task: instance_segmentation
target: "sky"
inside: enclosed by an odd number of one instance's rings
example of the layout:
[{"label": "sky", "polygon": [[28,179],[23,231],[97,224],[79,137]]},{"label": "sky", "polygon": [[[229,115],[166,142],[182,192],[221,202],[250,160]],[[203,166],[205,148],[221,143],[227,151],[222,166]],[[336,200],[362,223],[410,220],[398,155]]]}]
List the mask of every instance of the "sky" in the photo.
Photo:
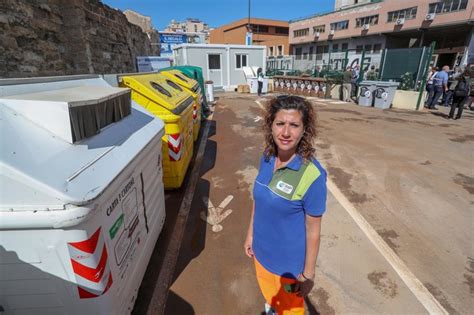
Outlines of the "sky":
[{"label": "sky", "polygon": [[[211,27],[218,27],[240,19],[248,17],[248,0],[102,0],[103,3],[113,8],[119,9],[123,11],[129,9],[152,18],[152,22],[155,28],[161,31],[167,26],[172,19],[179,21],[183,21],[187,18],[197,18],[206,23]],[[334,6],[334,0],[250,0],[251,6],[250,16],[256,18],[265,18],[279,20],[291,20],[333,10]]]}]

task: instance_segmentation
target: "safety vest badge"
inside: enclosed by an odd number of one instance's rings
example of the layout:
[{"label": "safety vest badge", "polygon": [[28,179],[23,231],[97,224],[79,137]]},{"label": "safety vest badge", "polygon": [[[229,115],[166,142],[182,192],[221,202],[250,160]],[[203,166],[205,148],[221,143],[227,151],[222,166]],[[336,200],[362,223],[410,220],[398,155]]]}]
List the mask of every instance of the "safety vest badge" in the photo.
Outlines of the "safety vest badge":
[{"label": "safety vest badge", "polygon": [[276,188],[281,191],[285,193],[286,194],[290,194],[293,190],[293,186],[280,180],[276,185]]}]

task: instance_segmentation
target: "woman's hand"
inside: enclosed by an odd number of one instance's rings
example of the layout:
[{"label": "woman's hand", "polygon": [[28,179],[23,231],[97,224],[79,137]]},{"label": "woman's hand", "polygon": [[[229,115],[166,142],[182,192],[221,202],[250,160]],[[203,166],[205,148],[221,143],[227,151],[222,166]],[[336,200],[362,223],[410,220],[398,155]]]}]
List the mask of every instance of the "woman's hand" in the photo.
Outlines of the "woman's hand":
[{"label": "woman's hand", "polygon": [[308,278],[302,274],[300,274],[297,279],[299,281],[296,283],[295,290],[297,296],[305,298],[311,291],[314,285],[314,279],[313,281],[314,276],[310,278]]},{"label": "woman's hand", "polygon": [[253,250],[252,247],[253,238],[252,235],[251,236],[249,232],[248,234],[245,241],[244,246],[245,253],[248,257],[253,258],[254,256]]}]

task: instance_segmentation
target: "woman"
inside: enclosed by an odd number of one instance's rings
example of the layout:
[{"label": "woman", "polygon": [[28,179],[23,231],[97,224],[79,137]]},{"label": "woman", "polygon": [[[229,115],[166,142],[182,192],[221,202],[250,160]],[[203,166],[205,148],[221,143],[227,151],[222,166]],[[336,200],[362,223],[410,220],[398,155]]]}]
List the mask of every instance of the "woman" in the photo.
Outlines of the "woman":
[{"label": "woman", "polygon": [[249,228],[244,246],[246,254],[254,259],[257,279],[266,303],[265,307],[267,314],[304,314],[303,298],[310,292],[314,284],[316,261],[319,249],[321,221],[326,205],[326,172],[313,157],[314,151],[312,144],[316,135],[315,122],[315,114],[310,103],[301,97],[284,95],[273,99],[268,103],[264,126],[265,148],[260,164],[259,172],[253,190],[254,201]]}]

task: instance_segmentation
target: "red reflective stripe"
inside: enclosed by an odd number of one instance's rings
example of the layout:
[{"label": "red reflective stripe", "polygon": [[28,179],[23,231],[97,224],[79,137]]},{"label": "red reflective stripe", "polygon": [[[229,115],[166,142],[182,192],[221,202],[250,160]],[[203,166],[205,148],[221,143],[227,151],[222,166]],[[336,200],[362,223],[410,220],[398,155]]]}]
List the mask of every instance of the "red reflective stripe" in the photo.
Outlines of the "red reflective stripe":
[{"label": "red reflective stripe", "polygon": [[94,294],[85,290],[80,287],[78,287],[78,290],[80,299],[94,298],[100,296],[95,294]]},{"label": "red reflective stripe", "polygon": [[101,228],[99,226],[99,229],[88,239],[84,241],[79,242],[75,242],[67,243],[70,245],[82,251],[92,254],[95,252],[100,234],[100,232]]},{"label": "red reflective stripe", "polygon": [[178,146],[178,147],[173,146],[170,142],[168,142],[168,146],[169,150],[170,150],[176,153],[180,153],[179,152],[181,148],[181,142]]},{"label": "red reflective stripe", "polygon": [[105,294],[112,285],[113,281],[111,272],[108,279],[108,282],[104,290],[101,294],[98,295],[90,292],[80,287],[78,287],[78,290],[79,296],[81,299],[94,298],[99,296]]},{"label": "red reflective stripe", "polygon": [[181,136],[181,134],[177,133],[179,134],[174,134],[168,135],[168,154],[170,161],[176,161],[180,160],[181,156],[181,154],[180,154],[183,143]]},{"label": "red reflective stripe", "polygon": [[87,266],[81,264],[71,259],[72,266],[75,274],[76,274],[90,281],[98,283],[101,280],[106,268],[107,258],[108,257],[106,248],[104,243],[101,257],[98,264],[96,268],[91,268]]}]

